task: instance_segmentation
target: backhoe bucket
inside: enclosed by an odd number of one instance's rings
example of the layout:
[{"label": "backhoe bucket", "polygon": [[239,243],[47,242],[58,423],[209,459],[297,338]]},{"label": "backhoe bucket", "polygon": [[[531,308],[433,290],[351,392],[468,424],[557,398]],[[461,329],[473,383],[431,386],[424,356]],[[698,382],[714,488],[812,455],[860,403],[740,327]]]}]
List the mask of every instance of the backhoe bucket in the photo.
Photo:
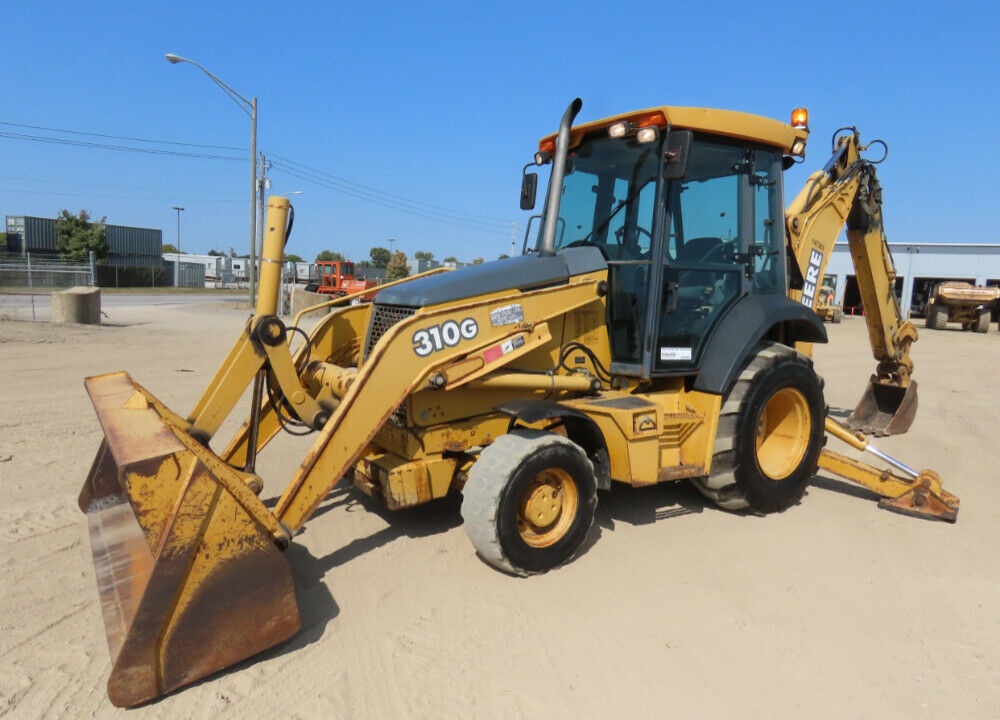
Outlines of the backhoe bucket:
[{"label": "backhoe bucket", "polygon": [[877,382],[877,377],[872,375],[867,389],[854,411],[844,424],[852,430],[875,436],[886,436],[905,433],[912,423],[917,411],[917,383],[912,380],[906,388]]},{"label": "backhoe bucket", "polygon": [[113,667],[108,682],[108,696],[115,705],[125,707],[141,704],[269,648],[296,633],[300,624],[290,567],[279,547],[287,545],[287,535],[274,516],[245,484],[250,475],[233,469],[185,432],[185,420],[172,413],[123,372],[87,378],[86,384],[105,436],[79,498],[80,506],[88,515],[96,578]]}]

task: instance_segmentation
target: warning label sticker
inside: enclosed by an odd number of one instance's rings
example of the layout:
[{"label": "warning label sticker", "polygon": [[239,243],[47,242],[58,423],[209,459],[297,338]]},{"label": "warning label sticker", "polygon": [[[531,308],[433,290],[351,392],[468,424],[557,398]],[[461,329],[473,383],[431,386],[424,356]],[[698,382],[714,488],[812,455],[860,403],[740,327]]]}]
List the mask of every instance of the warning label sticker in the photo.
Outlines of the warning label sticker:
[{"label": "warning label sticker", "polygon": [[692,360],[692,349],[688,347],[660,347],[660,361],[688,361]]},{"label": "warning label sticker", "polygon": [[524,322],[524,315],[522,306],[518,303],[514,303],[494,309],[490,313],[491,324],[495,327],[518,324]]},{"label": "warning label sticker", "polygon": [[517,335],[497,345],[491,346],[483,351],[483,358],[487,363],[492,362],[524,346],[526,341],[522,335]]}]

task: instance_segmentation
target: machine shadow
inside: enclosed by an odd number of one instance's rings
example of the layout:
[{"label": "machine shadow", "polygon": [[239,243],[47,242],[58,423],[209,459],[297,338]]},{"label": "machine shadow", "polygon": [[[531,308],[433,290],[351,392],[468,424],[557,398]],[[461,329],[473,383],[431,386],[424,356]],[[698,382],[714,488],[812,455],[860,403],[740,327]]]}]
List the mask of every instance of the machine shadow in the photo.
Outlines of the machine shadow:
[{"label": "machine shadow", "polygon": [[589,534],[577,553],[577,557],[585,555],[597,542],[605,531],[613,532],[618,522],[634,526],[647,525],[660,521],[691,514],[701,514],[708,503],[689,482],[671,482],[637,488],[616,483],[608,491],[599,491],[594,523]]},{"label": "machine shadow", "polygon": [[863,487],[829,475],[817,474],[812,479],[809,484],[808,488],[817,488],[825,491],[829,491],[868,501],[877,500],[881,497],[876,493]]},{"label": "machine shadow", "polygon": [[829,407],[827,413],[829,416],[842,422],[845,421],[852,414],[853,410],[836,407]]},{"label": "machine shadow", "polygon": [[[219,676],[242,670],[260,661],[296,652],[324,637],[327,624],[339,615],[340,608],[324,579],[329,571],[401,538],[419,538],[445,532],[461,525],[460,497],[450,497],[410,510],[390,511],[377,501],[370,498],[345,481],[335,487],[313,515],[311,519],[339,508],[347,512],[373,513],[385,520],[388,526],[364,537],[359,537],[323,556],[316,556],[302,544],[293,541],[286,553],[292,572],[301,625],[300,631],[286,641],[220,672]],[[273,508],[277,503],[278,497],[264,499],[264,505]]]},{"label": "machine shadow", "polygon": [[613,530],[617,521],[635,526],[646,525],[662,520],[685,515],[703,512],[708,502],[693,486],[686,482],[670,482],[636,488],[626,485],[614,484],[611,490],[599,492],[595,521],[602,529]]}]

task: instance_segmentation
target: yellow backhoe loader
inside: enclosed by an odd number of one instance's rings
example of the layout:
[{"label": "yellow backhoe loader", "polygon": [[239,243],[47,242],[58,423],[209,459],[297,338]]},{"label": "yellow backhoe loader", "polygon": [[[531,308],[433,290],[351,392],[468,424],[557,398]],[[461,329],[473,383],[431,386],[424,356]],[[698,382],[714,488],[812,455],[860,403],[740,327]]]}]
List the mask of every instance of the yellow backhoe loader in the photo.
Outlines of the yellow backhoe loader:
[{"label": "yellow backhoe loader", "polygon": [[[515,257],[451,272],[431,273],[380,288],[372,303],[350,305],[351,295],[328,302],[333,308],[298,345],[276,312],[281,259],[290,223],[289,201],[269,198],[258,306],[199,402],[186,417],[172,412],[123,371],[85,380],[105,436],[79,499],[89,521],[97,580],[113,664],[107,692],[117,706],[139,705],[275,645],[298,631],[299,621],[290,567],[283,552],[334,486],[344,478],[394,509],[461,492],[464,529],[483,561],[519,576],[545,571],[572,559],[591,528],[599,488],[687,480],[722,508],[757,513],[779,512],[798,502],[818,466],[873,489],[888,509],[954,521],[959,504],[932,471],[917,472],[872,448],[862,431],[882,435],[907,430],[917,406],[908,349],[917,332],[901,318],[892,288],[895,276],[881,230],[880,194],[856,130],[836,136],[832,160],[783,212],[782,170],[804,156],[808,129],[802,113],[789,124],[738,112],[666,106],[573,126],[581,101],[569,105],[556,134],[543,138],[532,165],[552,165],[534,247]],[[814,311],[817,290],[837,234],[846,223],[878,367],[847,428],[826,417],[823,388],[810,359],[812,343],[826,341],[826,330]],[[283,429],[315,430],[317,439],[273,508],[260,501],[263,481],[255,472],[256,456]],[[251,414],[229,444],[213,449],[216,432],[246,391],[251,392]],[[823,449],[825,432],[878,457],[892,469],[879,469]],[[538,175],[525,171],[521,207],[534,208]]]}]

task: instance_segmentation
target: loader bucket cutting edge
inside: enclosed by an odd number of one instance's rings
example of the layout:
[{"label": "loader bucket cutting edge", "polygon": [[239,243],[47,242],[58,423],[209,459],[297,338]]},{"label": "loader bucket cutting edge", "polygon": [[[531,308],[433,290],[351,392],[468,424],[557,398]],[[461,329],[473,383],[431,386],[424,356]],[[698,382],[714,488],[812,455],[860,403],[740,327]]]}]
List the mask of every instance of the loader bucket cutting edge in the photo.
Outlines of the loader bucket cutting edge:
[{"label": "loader bucket cutting edge", "polygon": [[285,640],[298,631],[300,622],[290,567],[268,527],[268,510],[253,493],[239,488],[244,476],[185,434],[172,415],[124,372],[88,378],[86,384],[105,435],[80,496],[80,506],[87,514],[95,572],[112,664],[108,685],[108,698],[121,708],[138,705],[211,674]]},{"label": "loader bucket cutting edge", "polygon": [[917,383],[912,380],[906,388],[877,382],[877,377],[873,375],[861,400],[844,424],[850,429],[878,437],[905,433],[911,425],[917,410]]}]

